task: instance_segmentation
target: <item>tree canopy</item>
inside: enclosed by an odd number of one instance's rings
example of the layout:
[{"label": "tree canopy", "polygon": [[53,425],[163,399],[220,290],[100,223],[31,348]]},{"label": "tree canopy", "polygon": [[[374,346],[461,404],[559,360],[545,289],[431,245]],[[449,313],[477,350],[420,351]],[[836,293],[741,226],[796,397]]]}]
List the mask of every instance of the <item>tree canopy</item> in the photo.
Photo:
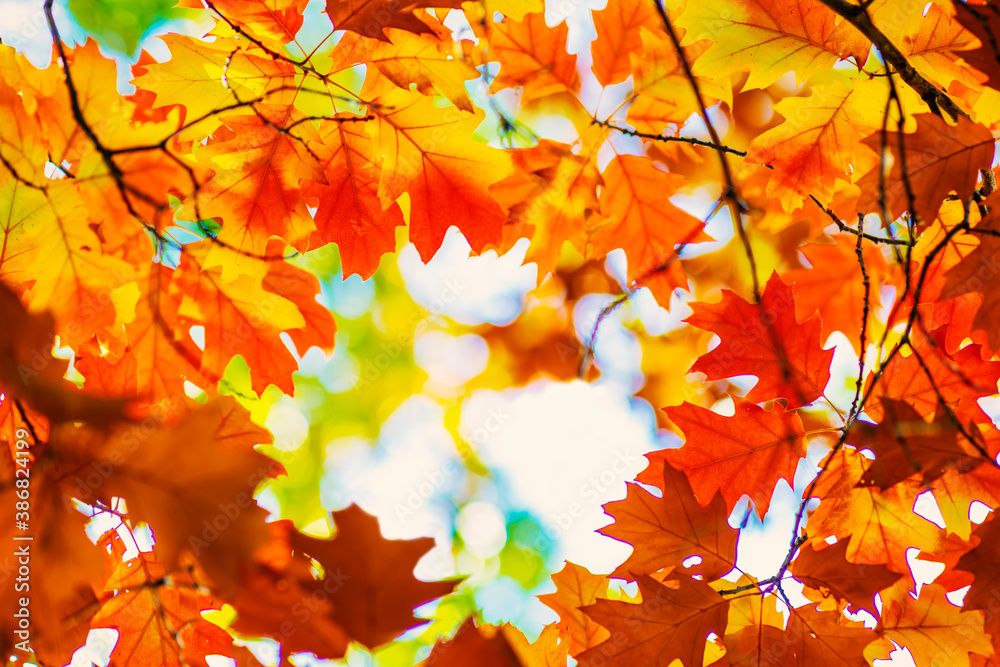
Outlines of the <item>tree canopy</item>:
[{"label": "tree canopy", "polygon": [[[298,0],[69,0],[67,14],[49,0],[0,46],[0,359],[0,496],[8,554],[0,558],[1,652],[48,666],[66,665],[96,631],[114,636],[110,665],[306,665],[304,655],[376,665],[598,666],[870,665],[906,650],[918,666],[1000,665],[1000,528],[991,511],[999,505],[1000,243],[995,147],[1000,125],[1000,6],[993,0],[605,0],[327,0],[325,5]],[[559,530],[506,496],[483,443],[510,425],[502,409],[467,418],[481,396],[530,391],[540,382],[598,386],[634,411],[648,407],[651,450],[633,472],[619,431],[600,436],[614,476],[597,475],[554,518],[559,527],[604,504],[601,534],[627,548],[622,563],[601,573],[558,558]],[[390,459],[400,412],[428,409],[449,453],[408,490],[370,476],[401,521],[428,502],[450,508],[452,532],[397,539],[354,487],[333,482],[355,473],[358,446]],[[492,315],[462,316],[448,306],[468,287],[453,279],[424,299],[401,267],[432,265],[458,234],[474,257],[535,267],[535,279]],[[544,627],[512,609],[486,610],[484,587],[501,577],[514,582],[554,619]],[[750,572],[755,531],[786,512],[774,570]],[[500,521],[496,545],[478,545],[461,526]],[[23,54],[29,30],[52,48],[46,67]],[[446,562],[432,579],[419,566],[436,547]],[[572,426],[553,417],[533,425],[540,438]],[[609,402],[579,409],[611,421]]]}]

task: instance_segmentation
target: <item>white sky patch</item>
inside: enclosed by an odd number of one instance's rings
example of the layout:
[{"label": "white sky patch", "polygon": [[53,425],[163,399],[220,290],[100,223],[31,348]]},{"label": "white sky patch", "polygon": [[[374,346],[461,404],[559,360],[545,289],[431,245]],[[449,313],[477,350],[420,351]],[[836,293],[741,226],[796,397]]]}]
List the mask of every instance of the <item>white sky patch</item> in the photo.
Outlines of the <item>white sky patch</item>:
[{"label": "white sky patch", "polygon": [[626,559],[631,547],[596,533],[597,529],[610,523],[610,517],[604,514],[601,504],[625,497],[625,483],[646,467],[644,453],[663,446],[654,439],[650,427],[619,392],[604,385],[580,382],[560,383],[538,381],[523,389],[472,396],[464,405],[462,421],[474,424],[485,422],[490,410],[502,409],[510,417],[478,448],[480,458],[495,471],[506,489],[540,520],[546,533],[558,540],[557,559],[566,558],[597,572],[609,572]]},{"label": "white sky patch", "polygon": [[475,257],[470,256],[471,247],[463,236],[452,226],[446,235],[443,245],[430,262],[424,265],[414,245],[408,244],[399,252],[398,265],[407,287],[414,300],[433,314],[443,314],[458,322],[469,325],[485,323],[504,324],[512,322],[521,312],[526,293],[536,286],[537,266],[533,264],[523,265],[528,244],[526,239],[520,240],[511,251],[500,257],[492,250]]}]

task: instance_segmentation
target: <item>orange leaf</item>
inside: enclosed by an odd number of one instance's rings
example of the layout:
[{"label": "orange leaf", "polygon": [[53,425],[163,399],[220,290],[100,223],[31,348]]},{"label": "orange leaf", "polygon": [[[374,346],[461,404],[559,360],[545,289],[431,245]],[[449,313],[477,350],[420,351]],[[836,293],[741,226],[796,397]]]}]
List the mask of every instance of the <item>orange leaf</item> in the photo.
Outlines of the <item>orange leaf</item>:
[{"label": "orange leaf", "polygon": [[557,589],[554,593],[539,595],[538,599],[559,614],[561,627],[565,628],[569,637],[569,655],[573,656],[606,640],[609,636],[608,631],[582,612],[579,608],[593,604],[607,593],[609,580],[604,576],[592,574],[588,569],[567,561],[563,569],[552,575],[552,580]]},{"label": "orange leaf", "polygon": [[[352,639],[372,648],[385,643],[415,623],[413,608],[452,591],[459,581],[422,582],[414,578],[412,573],[417,561],[434,546],[434,539],[386,540],[380,533],[378,521],[355,505],[332,514],[332,520],[338,531],[332,540],[312,538],[297,532],[291,535],[291,547],[315,558],[324,568],[326,579],[316,585],[328,593],[334,606],[333,618],[346,628]],[[335,582],[333,586],[324,586],[325,582]]]},{"label": "orange leaf", "polygon": [[603,10],[594,11],[593,16],[597,37],[591,44],[592,68],[597,79],[604,87],[625,81],[632,72],[631,55],[641,53],[643,49],[640,32],[640,27],[659,28],[659,18],[651,3],[643,0],[609,0]]},{"label": "orange leaf", "polygon": [[568,28],[564,22],[553,28],[547,28],[544,13],[531,13],[520,22],[507,19],[496,25],[491,39],[490,56],[500,62],[500,72],[494,80],[496,88],[524,87],[524,101],[566,91],[575,91],[579,85],[579,79],[576,69],[576,56],[566,52]]},{"label": "orange leaf", "polygon": [[[628,262],[628,279],[630,283],[646,276],[655,271],[671,258],[675,258],[675,245],[712,239],[701,231],[704,225],[701,221],[670,203],[668,198],[679,191],[684,184],[683,177],[657,169],[648,158],[630,155],[618,155],[608,166],[603,174],[604,185],[600,200],[601,213],[609,219],[595,229],[591,238],[595,253],[602,256],[616,248],[624,249]],[[669,302],[670,291],[676,287],[688,287],[679,261],[674,261],[663,278],[668,285],[667,289],[659,290],[657,295],[662,304]]]},{"label": "orange leaf", "polygon": [[730,513],[744,494],[749,495],[761,518],[766,514],[773,491],[779,479],[785,479],[791,484],[799,460],[806,455],[806,447],[800,418],[776,403],[770,412],[745,400],[734,397],[736,411],[734,417],[727,417],[689,403],[665,409],[668,416],[685,434],[686,442],[680,449],[665,451],[664,456],[671,465],[686,473],[700,505],[708,506],[717,490],[721,492]]},{"label": "orange leaf", "polygon": [[[887,133],[887,149],[892,153],[893,163],[886,180],[886,202],[891,216],[897,219],[910,205],[902,165],[905,156],[905,174],[914,199],[914,212],[924,224],[935,220],[943,201],[950,192],[955,192],[963,202],[972,196],[980,170],[990,168],[994,154],[994,141],[992,132],[986,127],[960,115],[956,127],[952,127],[936,114],[916,114],[917,130],[911,134]],[[859,211],[875,213],[880,211],[878,200],[880,195],[878,166],[858,181],[862,193],[858,205]],[[882,133],[876,132],[863,141],[877,152],[881,147]],[[900,154],[900,141],[905,152],[904,158]]]},{"label": "orange leaf", "polygon": [[718,304],[692,303],[693,314],[684,321],[717,334],[722,338],[720,345],[699,358],[688,372],[703,372],[712,380],[747,374],[757,376],[759,381],[744,398],[752,402],[786,398],[790,409],[810,403],[820,396],[829,379],[833,350],[822,350],[821,327],[819,319],[811,318],[799,325],[795,320],[795,303],[791,288],[775,273],[768,282],[759,305],[748,303],[731,291],[723,289],[723,300]]},{"label": "orange leaf", "polygon": [[702,575],[709,580],[717,579],[735,567],[737,534],[727,523],[729,513],[724,499],[711,493],[711,501],[703,507],[698,504],[687,477],[667,462],[673,450],[663,450],[646,455],[651,464],[636,479],[661,490],[661,497],[656,497],[637,484],[627,484],[626,499],[605,504],[605,512],[615,519],[614,523],[600,530],[602,534],[632,545],[634,550],[627,560],[614,571],[614,576],[631,579],[640,574],[650,574],[667,567],[682,569],[684,561],[697,555],[702,562],[685,569],[685,573]]},{"label": "orange leaf", "polygon": [[835,544],[817,549],[821,545],[816,543],[804,546],[790,566],[791,573],[808,587],[846,601],[859,608],[874,610],[873,600],[875,594],[896,582],[902,575],[892,572],[882,565],[871,565],[851,563],[846,559],[848,540],[841,540]]},{"label": "orange leaf", "polygon": [[729,603],[705,583],[683,575],[676,575],[675,579],[663,584],[646,575],[640,575],[637,580],[642,599],[639,604],[599,599],[595,604],[583,608],[583,612],[611,631],[612,638],[578,656],[580,667],[633,667],[637,665],[667,665],[677,658],[687,667],[703,667],[705,646],[709,633],[722,636],[726,623]]}]

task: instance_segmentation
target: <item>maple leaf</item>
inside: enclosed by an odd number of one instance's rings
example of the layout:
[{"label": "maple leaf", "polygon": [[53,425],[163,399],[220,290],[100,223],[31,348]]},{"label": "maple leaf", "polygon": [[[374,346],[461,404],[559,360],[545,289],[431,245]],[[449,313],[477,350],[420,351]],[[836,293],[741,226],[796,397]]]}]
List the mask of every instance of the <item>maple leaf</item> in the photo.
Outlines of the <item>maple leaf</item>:
[{"label": "maple leaf", "polygon": [[692,303],[693,314],[684,321],[720,336],[721,343],[696,361],[688,372],[703,372],[711,380],[747,374],[756,375],[759,382],[744,396],[748,401],[757,402],[779,398],[787,398],[789,409],[805,405],[820,397],[829,379],[833,350],[822,350],[820,337],[821,327],[818,318],[811,318],[800,324],[795,321],[795,302],[791,288],[775,272],[768,282],[759,305],[747,302],[729,290],[723,290],[723,300],[717,304]]},{"label": "maple leaf", "polygon": [[609,636],[607,629],[599,625],[579,609],[591,605],[606,594],[608,589],[608,581],[606,577],[592,574],[588,569],[567,561],[563,569],[552,575],[552,580],[556,587],[556,592],[537,596],[539,600],[559,614],[561,626],[569,636],[568,653],[573,656],[606,640]]},{"label": "maple leaf", "polygon": [[668,463],[671,450],[649,453],[650,465],[636,480],[658,488],[662,495],[658,498],[637,484],[627,484],[626,499],[605,504],[605,512],[616,521],[598,532],[633,545],[633,552],[626,561],[615,570],[614,576],[631,579],[640,574],[650,574],[666,567],[682,568],[685,561],[697,555],[701,562],[686,569],[686,573],[702,575],[710,580],[718,578],[735,567],[737,534],[727,523],[729,512],[724,499],[711,492],[710,502],[699,505],[687,476]]},{"label": "maple leaf", "polygon": [[892,572],[882,565],[868,565],[851,563],[846,559],[848,540],[842,540],[833,545],[817,549],[818,544],[807,545],[801,549],[797,557],[791,563],[790,570],[794,576],[808,587],[833,596],[840,600],[846,600],[857,607],[865,609],[872,609],[875,594],[896,582],[902,575]]},{"label": "maple leaf", "polygon": [[687,475],[699,504],[707,506],[717,491],[721,492],[730,513],[744,494],[749,495],[761,518],[766,514],[773,491],[779,479],[785,479],[791,484],[798,462],[807,454],[801,419],[776,403],[769,412],[747,401],[734,397],[736,415],[727,417],[689,403],[665,409],[670,420],[684,432],[686,441],[680,449],[664,451],[664,456],[670,464]]},{"label": "maple leaf", "polygon": [[645,574],[637,578],[642,601],[637,604],[620,601],[598,600],[595,604],[582,608],[583,612],[608,629],[616,639],[604,642],[577,656],[580,667],[593,667],[597,665],[616,667],[639,664],[668,664],[677,658],[690,667],[703,667],[705,646],[709,633],[722,636],[726,623],[729,603],[705,583],[684,575],[677,575],[667,584],[661,583]]},{"label": "maple leaf", "polygon": [[[994,155],[994,140],[989,128],[960,116],[954,129],[936,114],[916,114],[917,130],[911,134],[892,132],[886,132],[886,147],[892,155],[893,163],[886,180],[886,204],[892,218],[898,218],[909,206],[909,191],[913,196],[914,213],[924,224],[934,220],[945,197],[952,191],[964,202],[972,196],[980,170],[989,169]],[[879,175],[877,167],[857,181],[862,193],[858,205],[859,210],[866,212],[879,212]],[[875,151],[880,150],[883,138],[881,132],[876,132],[863,141]]]},{"label": "maple leaf", "polygon": [[[334,606],[333,618],[346,628],[352,638],[369,647],[375,647],[388,641],[414,623],[413,608],[452,591],[459,581],[422,582],[413,577],[412,571],[418,560],[435,545],[430,537],[411,540],[387,540],[381,536],[377,519],[354,505],[332,514],[332,522],[338,530],[333,540],[312,538],[297,532],[291,534],[290,543],[293,548],[312,557],[323,567],[326,578],[316,585],[327,591]],[[327,581],[337,582],[333,587],[322,586]]]}]

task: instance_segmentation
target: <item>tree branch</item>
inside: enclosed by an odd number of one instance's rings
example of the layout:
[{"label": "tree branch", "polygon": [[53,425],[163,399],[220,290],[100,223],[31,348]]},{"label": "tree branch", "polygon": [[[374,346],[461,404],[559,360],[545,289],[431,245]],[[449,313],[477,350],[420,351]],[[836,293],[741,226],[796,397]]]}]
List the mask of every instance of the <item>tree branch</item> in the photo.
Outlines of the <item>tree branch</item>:
[{"label": "tree branch", "polygon": [[905,82],[912,87],[936,115],[942,116],[942,110],[954,120],[960,115],[965,115],[949,97],[920,75],[907,60],[901,51],[871,22],[865,6],[854,5],[844,0],[819,0],[825,5],[849,22],[876,45],[886,62],[894,67]]}]

